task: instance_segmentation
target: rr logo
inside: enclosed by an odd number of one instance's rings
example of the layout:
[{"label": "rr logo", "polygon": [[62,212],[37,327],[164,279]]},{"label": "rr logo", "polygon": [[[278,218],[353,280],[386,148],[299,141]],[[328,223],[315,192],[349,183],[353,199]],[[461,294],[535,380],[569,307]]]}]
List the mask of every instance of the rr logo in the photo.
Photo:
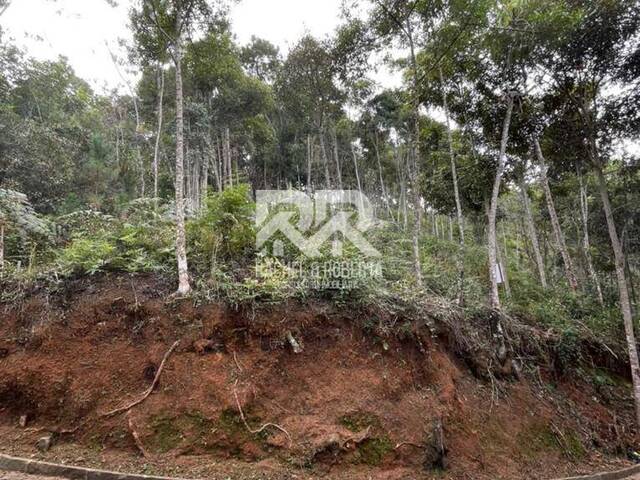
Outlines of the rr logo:
[{"label": "rr logo", "polygon": [[[376,223],[369,200],[361,192],[352,190],[327,190],[317,191],[313,198],[303,192],[295,190],[259,190],[256,195],[256,226],[258,230],[256,242],[257,250],[261,250],[267,242],[278,232],[282,234],[307,257],[316,258],[321,256],[320,247],[339,232],[367,257],[379,257],[380,253],[364,238],[363,233],[373,227]],[[332,256],[340,256],[342,252],[342,242],[334,237],[332,249]],[[281,240],[277,239],[273,242],[273,256],[283,256],[283,246]],[[278,211],[270,216],[270,208],[282,205],[289,205],[297,210]],[[357,211],[337,211],[338,205],[351,205],[356,207]],[[327,219],[330,208],[334,211],[333,217]],[[309,236],[304,236],[313,228],[316,232]],[[349,221],[357,214],[357,218],[354,225]],[[294,226],[293,218],[297,213],[299,217]]]}]

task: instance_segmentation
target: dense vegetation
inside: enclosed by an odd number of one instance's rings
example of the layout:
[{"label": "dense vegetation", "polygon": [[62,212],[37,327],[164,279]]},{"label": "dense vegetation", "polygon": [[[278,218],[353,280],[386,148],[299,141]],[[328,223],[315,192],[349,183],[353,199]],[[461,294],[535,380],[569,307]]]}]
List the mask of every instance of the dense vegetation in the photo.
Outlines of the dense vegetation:
[{"label": "dense vegetation", "polygon": [[[34,60],[2,37],[0,44],[0,255],[5,301],[27,282],[107,271],[164,271],[179,278],[180,292],[214,296],[237,302],[314,294],[293,282],[282,263],[254,252],[254,191],[260,189],[347,189],[364,191],[385,226],[374,231],[371,240],[383,255],[382,276],[349,292],[314,292],[320,295],[375,297],[381,302],[391,295],[414,303],[436,294],[472,311],[487,306],[568,336],[586,332],[617,348],[625,344],[631,360],[640,423],[640,375],[634,329],[637,325],[640,180],[638,158],[622,148],[638,140],[640,89],[640,10],[637,2],[622,0],[453,0],[371,1],[345,9],[343,24],[330,39],[301,38],[285,56],[266,40],[255,38],[247,45],[237,45],[223,5],[200,0],[150,0],[137,3],[130,16],[135,42],[130,47],[130,61],[140,69],[140,79],[127,94],[98,95],[75,74],[64,58],[54,62]],[[375,84],[366,75],[374,58],[385,58],[404,73],[404,87],[390,91]],[[269,263],[269,275],[255,278],[255,261]],[[504,282],[498,287],[497,264],[505,271]]]}]

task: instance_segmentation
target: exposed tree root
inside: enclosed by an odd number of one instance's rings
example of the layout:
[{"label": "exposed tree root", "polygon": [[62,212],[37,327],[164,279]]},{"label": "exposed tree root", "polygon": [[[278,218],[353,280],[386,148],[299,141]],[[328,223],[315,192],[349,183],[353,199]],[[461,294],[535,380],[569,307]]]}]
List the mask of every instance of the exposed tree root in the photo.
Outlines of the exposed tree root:
[{"label": "exposed tree root", "polygon": [[181,342],[178,339],[165,354],[162,360],[151,385],[143,394],[140,398],[122,407],[117,408],[108,412],[100,414],[100,417],[108,417],[125,412],[144,401],[153,391],[157,385],[166,362],[169,357]]},{"label": "exposed tree root", "polygon": [[126,416],[127,416],[128,427],[133,438],[136,446],[145,459],[150,457],[150,456],[144,447],[138,433],[137,432],[134,427],[132,419],[129,411]]},{"label": "exposed tree root", "polygon": [[246,428],[250,433],[254,434],[258,434],[270,427],[278,430],[285,434],[289,442],[289,448],[292,444],[292,439],[288,431],[281,426],[273,423],[266,423],[257,429],[252,429],[249,425],[242,410],[235,386],[234,387],[233,392],[238,410],[242,420]]}]

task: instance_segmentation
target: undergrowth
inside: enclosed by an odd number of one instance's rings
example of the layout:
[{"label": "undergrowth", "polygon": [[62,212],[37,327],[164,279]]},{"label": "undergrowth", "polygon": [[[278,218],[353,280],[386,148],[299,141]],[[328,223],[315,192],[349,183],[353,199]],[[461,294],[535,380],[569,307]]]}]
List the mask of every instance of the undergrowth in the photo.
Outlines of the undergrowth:
[{"label": "undergrowth", "polygon": [[[413,277],[411,236],[399,226],[389,223],[369,232],[367,239],[382,254],[378,275],[365,276],[346,288],[337,289],[330,285],[315,284],[299,272],[313,272],[314,265],[333,260],[328,247],[319,258],[309,259],[286,243],[281,258],[270,255],[267,248],[255,251],[254,206],[248,186],[241,185],[222,192],[208,195],[201,213],[189,219],[187,224],[189,264],[196,302],[224,302],[237,307],[319,299],[343,308],[359,308],[372,312],[367,325],[373,330],[397,334],[410,332],[410,322],[418,322],[434,330],[437,323],[447,325],[454,333],[455,341],[461,351],[472,350],[485,339],[470,331],[464,322],[473,322],[474,327],[485,328],[490,341],[493,313],[486,308],[487,276],[486,249],[470,243],[464,250],[464,306],[456,306],[453,301],[458,297],[457,241],[424,234],[419,242],[423,269],[423,285],[419,286]],[[68,279],[108,272],[161,272],[166,276],[175,276],[173,208],[170,204],[158,204],[153,200],[137,200],[126,205],[117,218],[94,211],[78,212],[52,220],[58,225],[56,241],[34,246],[20,264],[9,263],[3,273],[0,301],[11,302],[35,288],[48,288],[53,291]],[[532,268],[513,250],[506,255],[512,295],[502,291],[504,306],[502,315],[516,347],[525,356],[533,353],[550,353],[561,368],[574,366],[584,360],[584,342],[624,358],[623,335],[616,306],[602,307],[587,293],[573,293],[566,287],[543,290],[534,276]],[[532,345],[532,330],[549,333],[551,352],[535,352],[543,347]],[[366,260],[351,244],[345,243],[340,261],[358,263]],[[333,279],[343,283],[347,279],[338,273]]]}]

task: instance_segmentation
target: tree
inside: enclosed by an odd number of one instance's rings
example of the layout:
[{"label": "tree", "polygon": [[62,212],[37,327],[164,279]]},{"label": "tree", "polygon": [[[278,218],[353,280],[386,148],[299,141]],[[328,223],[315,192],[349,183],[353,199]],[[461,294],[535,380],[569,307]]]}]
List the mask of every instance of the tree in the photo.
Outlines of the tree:
[{"label": "tree", "polygon": [[136,43],[143,55],[153,58],[160,58],[168,52],[173,60],[175,71],[176,119],[175,201],[176,209],[176,253],[179,279],[178,294],[185,295],[191,291],[189,280],[186,247],[184,197],[184,107],[182,65],[185,52],[185,44],[190,33],[199,25],[211,20],[213,9],[206,0],[143,0],[131,13],[131,17]]},{"label": "tree", "polygon": [[616,129],[616,122],[609,122],[606,113],[617,109],[620,102],[619,97],[607,95],[607,91],[617,90],[622,97],[626,90],[618,84],[621,78],[635,77],[624,67],[628,64],[627,50],[619,47],[637,37],[640,26],[640,13],[635,2],[616,1],[599,3],[596,8],[591,8],[588,1],[576,3],[575,8],[582,16],[581,22],[568,35],[562,36],[563,42],[544,45],[547,49],[546,61],[542,63],[555,88],[566,100],[564,107],[572,112],[577,132],[581,132],[586,155],[595,177],[604,213],[611,246],[614,255],[620,307],[624,325],[632,375],[637,422],[640,427],[640,361],[638,355],[627,276],[625,254],[616,223],[604,171],[608,163],[613,140],[625,130]]}]

